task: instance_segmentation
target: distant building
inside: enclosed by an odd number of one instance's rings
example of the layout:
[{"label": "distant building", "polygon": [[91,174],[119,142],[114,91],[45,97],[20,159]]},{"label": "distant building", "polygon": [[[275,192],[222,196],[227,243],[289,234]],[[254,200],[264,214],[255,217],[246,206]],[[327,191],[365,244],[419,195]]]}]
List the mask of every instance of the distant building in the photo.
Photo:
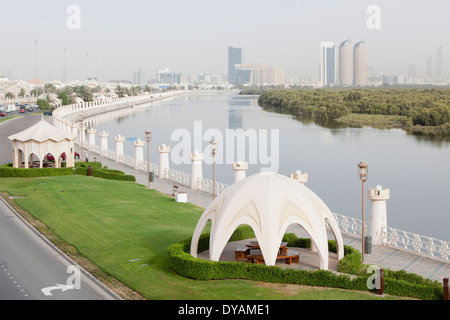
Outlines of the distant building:
[{"label": "distant building", "polygon": [[148,83],[149,79],[149,75],[148,72],[144,71],[141,69],[134,71],[133,80],[133,84],[135,85],[144,86]]},{"label": "distant building", "polygon": [[242,77],[241,73],[242,67],[242,48],[236,48],[228,46],[228,83],[231,84],[240,84],[240,81],[242,81]]},{"label": "distant building", "polygon": [[334,42],[320,42],[320,81],[322,86],[335,85],[337,80],[336,49]]},{"label": "distant building", "polygon": [[159,83],[169,85],[178,84],[182,83],[182,75],[183,74],[179,73],[170,72],[170,69],[167,68],[163,70],[159,70],[157,73],[157,78]]},{"label": "distant building", "polygon": [[352,44],[350,40],[346,40],[340,44],[339,49],[339,85],[344,86],[353,86],[353,51]]},{"label": "distant building", "polygon": [[286,80],[285,71],[283,67],[269,67],[265,64],[251,64],[247,65],[242,65],[242,71],[249,72],[250,77],[248,83],[251,85],[281,85],[285,84]]},{"label": "distant building", "polygon": [[354,46],[353,53],[353,84],[356,86],[367,86],[367,52],[366,45],[364,41],[360,41]]}]

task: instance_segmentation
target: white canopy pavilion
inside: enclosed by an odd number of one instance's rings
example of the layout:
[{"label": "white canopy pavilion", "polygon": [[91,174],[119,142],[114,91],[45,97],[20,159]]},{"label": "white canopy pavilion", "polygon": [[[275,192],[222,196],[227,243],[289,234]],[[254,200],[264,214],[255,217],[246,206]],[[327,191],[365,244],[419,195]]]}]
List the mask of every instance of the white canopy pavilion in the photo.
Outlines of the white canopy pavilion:
[{"label": "white canopy pavilion", "polygon": [[8,137],[12,142],[13,152],[13,167],[17,168],[21,167],[28,168],[32,167],[34,162],[34,156],[39,160],[39,167],[42,168],[47,161],[47,155],[52,155],[55,160],[55,167],[60,169],[63,158],[66,160],[66,167],[74,167],[74,141],[78,136],[64,131],[50,124],[42,118],[38,123],[23,131]]},{"label": "white canopy pavilion", "polygon": [[195,229],[191,244],[191,255],[197,258],[198,241],[206,225],[211,221],[210,245],[209,250],[211,261],[218,261],[226,245],[236,228],[243,224],[248,225],[253,229],[266,265],[275,265],[280,244],[287,228],[292,224],[298,224],[307,232],[311,239],[312,246],[316,249],[320,259],[320,269],[328,271],[328,239],[326,227],[328,225],[332,231],[336,240],[338,260],[342,259],[344,253],[342,236],[334,216],[322,200],[313,192],[303,184],[294,179],[279,174],[268,172],[262,172],[239,181],[230,186],[211,202],[204,212]]}]

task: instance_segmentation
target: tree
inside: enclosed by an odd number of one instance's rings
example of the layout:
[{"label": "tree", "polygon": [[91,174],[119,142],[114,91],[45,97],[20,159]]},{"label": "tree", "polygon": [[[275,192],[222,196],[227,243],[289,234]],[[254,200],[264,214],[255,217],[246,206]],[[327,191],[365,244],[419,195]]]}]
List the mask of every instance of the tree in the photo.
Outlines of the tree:
[{"label": "tree", "polygon": [[78,86],[74,88],[74,90],[75,94],[86,102],[92,101],[93,99],[93,94],[91,89],[87,86],[83,85],[84,86]]},{"label": "tree", "polygon": [[21,88],[19,93],[18,96],[18,97],[22,97],[21,98],[25,96],[25,92],[26,93],[24,88]]},{"label": "tree", "polygon": [[45,99],[39,99],[37,100],[37,104],[39,108],[39,109],[46,110],[50,109],[50,103]]},{"label": "tree", "polygon": [[10,92],[8,92],[5,94],[5,98],[8,99],[13,99],[14,98],[14,94]]},{"label": "tree", "polygon": [[124,97],[124,96],[126,93],[126,89],[123,87],[119,85],[118,84],[115,90],[115,92],[118,96],[120,98]]}]

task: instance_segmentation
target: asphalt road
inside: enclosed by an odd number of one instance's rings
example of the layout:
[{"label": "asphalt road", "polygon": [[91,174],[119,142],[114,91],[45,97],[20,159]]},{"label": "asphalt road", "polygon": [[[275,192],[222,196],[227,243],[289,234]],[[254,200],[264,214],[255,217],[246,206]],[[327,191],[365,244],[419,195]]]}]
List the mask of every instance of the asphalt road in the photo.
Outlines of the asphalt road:
[{"label": "asphalt road", "polygon": [[12,144],[8,137],[9,136],[15,134],[24,130],[30,127],[36,123],[41,120],[41,113],[25,113],[23,116],[15,118],[10,119],[0,123],[0,165],[7,163],[12,163],[12,155],[13,157],[12,148]]},{"label": "asphalt road", "polygon": [[[61,254],[32,230],[28,225],[24,223],[4,201],[0,199],[0,300],[110,300],[114,298],[101,287],[97,282],[92,280],[83,273],[71,268],[70,262]],[[11,162],[12,154],[11,143],[7,137],[12,134],[22,131],[40,120],[38,116],[30,114],[23,117],[10,120],[0,124],[0,163]]]}]

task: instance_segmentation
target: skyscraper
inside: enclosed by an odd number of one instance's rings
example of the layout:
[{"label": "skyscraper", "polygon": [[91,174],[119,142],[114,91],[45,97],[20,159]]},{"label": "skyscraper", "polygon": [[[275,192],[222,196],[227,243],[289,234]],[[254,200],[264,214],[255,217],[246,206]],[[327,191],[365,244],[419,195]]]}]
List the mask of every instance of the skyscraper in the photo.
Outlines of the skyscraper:
[{"label": "skyscraper", "polygon": [[364,41],[360,41],[354,46],[353,53],[353,84],[356,86],[367,86],[367,52],[366,45]]},{"label": "skyscraper", "polygon": [[231,84],[239,84],[240,73],[242,68],[242,48],[234,48],[229,46],[228,49],[228,83]]},{"label": "skyscraper", "polygon": [[350,40],[346,40],[340,44],[339,49],[339,85],[344,86],[349,86],[353,85],[353,51],[352,44]]},{"label": "skyscraper", "polygon": [[336,74],[336,50],[334,42],[320,42],[320,80],[322,86],[327,86],[336,84],[337,75]]}]

